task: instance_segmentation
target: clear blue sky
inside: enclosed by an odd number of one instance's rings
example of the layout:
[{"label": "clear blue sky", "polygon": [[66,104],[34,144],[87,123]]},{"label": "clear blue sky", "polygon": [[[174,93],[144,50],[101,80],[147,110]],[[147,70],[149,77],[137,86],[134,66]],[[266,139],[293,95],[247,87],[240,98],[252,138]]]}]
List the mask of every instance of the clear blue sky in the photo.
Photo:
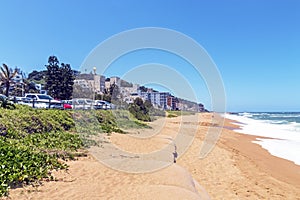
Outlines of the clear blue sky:
[{"label": "clear blue sky", "polygon": [[[70,0],[66,1],[53,0],[49,1],[13,0],[7,1],[1,0],[0,5],[1,9],[0,16],[1,33],[0,38],[0,62],[5,63],[12,67],[18,66],[27,73],[35,69],[43,70],[49,55],[56,55],[60,61],[71,64],[77,70],[85,58],[93,48],[101,42],[114,34],[130,29],[142,27],[161,27],[173,29],[181,32],[193,38],[206,49],[216,64],[222,76],[226,90],[228,111],[300,111],[300,1],[296,0],[211,0],[207,1],[195,0],[180,1],[176,0],[157,0],[145,1],[141,0],[79,1]],[[206,91],[199,91],[204,97],[199,94],[205,104],[209,104],[209,98]],[[115,71],[111,71],[109,75],[118,73],[117,67]],[[199,88],[206,88],[202,84]]]}]

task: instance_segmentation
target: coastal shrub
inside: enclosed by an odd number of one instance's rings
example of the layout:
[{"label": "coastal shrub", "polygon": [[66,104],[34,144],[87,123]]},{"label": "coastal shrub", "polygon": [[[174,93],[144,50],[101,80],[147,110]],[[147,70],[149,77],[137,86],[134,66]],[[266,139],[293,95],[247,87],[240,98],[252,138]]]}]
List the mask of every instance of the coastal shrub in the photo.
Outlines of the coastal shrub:
[{"label": "coastal shrub", "polygon": [[[58,159],[72,159],[79,154],[78,150],[83,147],[89,147],[98,143],[90,138],[89,135],[114,132],[125,133],[121,129],[117,120],[118,116],[114,115],[112,111],[108,110],[77,111],[37,109],[25,106],[17,105],[15,110],[8,110],[0,107],[0,196],[7,195],[9,188],[23,184],[27,184],[44,179],[52,179],[51,170],[68,168]],[[138,120],[129,118],[136,127],[146,127],[146,125]],[[88,133],[86,134],[77,134],[79,133]]]},{"label": "coastal shrub", "polygon": [[140,98],[136,98],[132,104],[130,104],[128,109],[131,114],[137,119],[143,121],[151,121],[150,115],[149,114],[149,110],[152,105],[145,102]]},{"label": "coastal shrub", "polygon": [[90,135],[96,135],[100,133],[107,133],[116,132],[123,133],[123,132],[118,126],[116,119],[112,113],[112,111],[106,110],[90,110],[88,111],[82,110],[73,113],[73,115],[76,125],[76,131],[81,134]]},{"label": "coastal shrub", "polygon": [[51,179],[52,177],[50,171],[54,169],[64,169],[68,166],[58,161],[58,158],[67,159],[73,159],[77,150],[83,146],[83,142],[78,135],[66,132],[50,132],[52,133],[35,134],[31,134],[19,139],[13,139],[4,137],[0,137],[0,196],[7,195],[10,187],[25,183],[27,184],[33,181],[37,181],[46,178]]},{"label": "coastal shrub", "polygon": [[74,121],[70,112],[61,110],[57,110],[35,109],[27,106],[23,106],[17,105],[15,110],[7,110],[0,107],[0,118],[1,122],[0,129],[0,135],[11,138],[20,138],[25,136],[29,134],[50,132],[55,131],[67,131],[73,129],[75,126]]},{"label": "coastal shrub", "polygon": [[126,111],[96,110],[69,110],[59,110],[35,109],[27,106],[17,105],[15,110],[7,110],[0,107],[0,136],[4,136],[10,138],[22,138],[29,134],[44,133],[64,131],[76,131],[79,133],[87,133],[91,135],[95,135],[99,133],[107,133],[116,132],[123,133],[122,128],[144,128],[148,127],[146,124],[140,121],[150,121],[149,115],[145,116],[141,116],[138,114],[136,116]]},{"label": "coastal shrub", "polygon": [[116,120],[117,124],[119,128],[124,129],[133,129],[148,128],[152,128],[144,122],[137,119],[127,110],[116,110],[114,111],[113,112],[114,117]]},{"label": "coastal shrub", "polygon": [[75,151],[80,148],[83,144],[78,134],[74,134],[66,132],[49,132],[51,133],[36,134],[32,134],[25,137],[20,140],[19,142],[26,146],[31,147],[34,149],[41,151],[57,150],[58,151]]},{"label": "coastal shrub", "polygon": [[8,193],[8,189],[13,186],[16,186],[23,183],[29,183],[33,181],[40,180],[44,178],[51,178],[50,170],[57,169],[63,169],[67,166],[59,162],[55,156],[39,151],[35,151],[30,147],[23,144],[18,141],[13,140],[2,137],[0,137],[0,196],[7,195]]},{"label": "coastal shrub", "polygon": [[74,134],[66,131],[72,131],[75,125],[74,121],[70,112],[58,110],[53,110],[35,109],[25,106],[17,105],[15,110],[8,110],[0,107],[0,192],[0,196],[7,195],[10,187],[16,186],[24,183],[28,183],[46,178],[51,178],[50,170],[66,168],[66,165],[58,161],[58,158],[66,159],[73,158],[77,150],[83,146],[83,143],[78,134]]}]

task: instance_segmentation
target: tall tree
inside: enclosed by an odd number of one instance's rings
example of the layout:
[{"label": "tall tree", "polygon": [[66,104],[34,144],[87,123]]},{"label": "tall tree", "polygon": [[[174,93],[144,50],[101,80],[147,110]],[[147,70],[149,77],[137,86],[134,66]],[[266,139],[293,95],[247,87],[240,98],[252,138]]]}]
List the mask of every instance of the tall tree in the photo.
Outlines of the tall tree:
[{"label": "tall tree", "polygon": [[74,80],[75,78],[73,70],[71,68],[70,64],[66,64],[62,63],[60,69],[60,73],[62,77],[61,76],[62,80],[61,86],[62,85],[60,92],[60,95],[61,99],[70,99],[72,95],[73,91]]},{"label": "tall tree", "polygon": [[49,95],[53,96],[54,98],[58,98],[59,83],[60,79],[59,70],[59,62],[56,56],[50,56],[48,60],[48,65],[46,65],[47,70],[45,78],[46,80],[46,86],[45,84],[46,90],[47,90]]},{"label": "tall tree", "polygon": [[46,88],[48,91],[49,95],[53,96],[54,98],[61,99],[70,99],[72,95],[73,91],[73,87],[75,76],[74,78],[74,73],[71,69],[70,65],[68,64],[61,63],[61,66],[59,66],[59,62],[56,56],[50,56],[48,60],[48,65],[46,65],[47,70],[45,78],[46,80]]},{"label": "tall tree", "polygon": [[5,64],[3,64],[3,67],[0,67],[0,76],[1,84],[4,85],[5,89],[5,95],[8,96],[9,94],[9,90],[11,82],[12,84],[13,79],[16,75],[17,74],[17,70],[14,70],[14,71]]}]

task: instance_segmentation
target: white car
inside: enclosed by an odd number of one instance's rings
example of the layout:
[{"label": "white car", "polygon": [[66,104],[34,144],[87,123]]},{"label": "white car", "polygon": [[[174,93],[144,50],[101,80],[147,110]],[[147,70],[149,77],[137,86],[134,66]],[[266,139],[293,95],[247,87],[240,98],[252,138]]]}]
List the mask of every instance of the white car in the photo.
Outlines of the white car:
[{"label": "white car", "polygon": [[112,109],[112,107],[111,103],[110,103],[106,101],[100,100],[96,100],[95,103],[94,107],[96,108],[94,109],[106,109],[104,110],[108,109]]},{"label": "white car", "polygon": [[32,99],[24,97],[16,97],[17,104],[25,105],[30,106],[32,107],[33,103],[32,104]]},{"label": "white car", "polygon": [[[43,94],[29,93],[27,94],[25,94],[25,98],[30,99],[35,102],[31,104],[35,106],[32,107],[39,108],[51,108],[51,104],[56,105],[61,104],[61,102],[53,99],[51,96]],[[50,102],[50,107],[49,105]]]},{"label": "white car", "polygon": [[73,105],[73,109],[86,109],[84,110],[92,109],[93,105],[93,100],[89,99],[72,99]]}]

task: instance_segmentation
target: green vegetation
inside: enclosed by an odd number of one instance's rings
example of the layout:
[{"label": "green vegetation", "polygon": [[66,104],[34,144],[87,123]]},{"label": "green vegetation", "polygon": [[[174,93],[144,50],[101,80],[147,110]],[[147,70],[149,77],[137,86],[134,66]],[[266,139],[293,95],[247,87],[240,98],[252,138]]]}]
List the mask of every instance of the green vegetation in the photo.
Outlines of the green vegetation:
[{"label": "green vegetation", "polygon": [[46,87],[49,93],[49,95],[55,98],[62,99],[70,99],[72,95],[73,91],[73,86],[75,77],[70,65],[71,64],[67,64],[61,63],[61,66],[59,66],[59,62],[56,56],[50,56],[48,60],[48,65],[46,65],[47,69],[45,77]]},{"label": "green vegetation", "polygon": [[73,111],[73,117],[76,123],[76,130],[83,135],[89,137],[89,135],[96,135],[99,133],[107,133],[116,132],[123,133],[123,131],[119,128],[115,118],[110,110],[92,110],[88,111],[82,110],[76,110],[78,111]]},{"label": "green vegetation", "polygon": [[15,140],[8,139],[4,137],[0,137],[0,174],[0,196],[8,194],[8,189],[13,186],[19,185],[23,183],[28,183],[45,178],[51,179],[52,178],[48,171],[55,169],[62,169],[67,167],[58,161],[56,157],[54,156],[38,150],[34,150],[30,147],[28,147],[20,142]]},{"label": "green vegetation", "polygon": [[150,115],[149,113],[152,106],[152,104],[150,102],[146,101],[145,102],[140,98],[136,98],[133,103],[129,105],[129,111],[133,116],[139,120],[144,121],[151,121]]},{"label": "green vegetation", "polygon": [[172,118],[172,117],[176,117],[184,115],[193,115],[197,112],[189,111],[167,111],[167,117]]},{"label": "green vegetation", "polygon": [[1,122],[0,127],[0,135],[8,138],[17,139],[24,137],[29,134],[45,133],[50,132],[66,131],[71,130],[75,125],[70,112],[65,112],[61,110],[48,110],[36,109],[26,106],[16,105],[16,109],[12,110],[0,109],[0,118]]},{"label": "green vegetation", "polygon": [[85,110],[58,110],[36,109],[26,106],[16,105],[16,108],[12,110],[8,109],[0,108],[0,196],[7,195],[9,188],[22,185],[36,182],[42,180],[53,180],[51,173],[52,170],[66,169],[67,165],[62,160],[72,159],[83,154],[80,149],[94,145],[98,145],[98,141],[93,140],[93,136],[103,133],[109,133],[113,132],[126,133],[121,129],[136,128],[145,128],[149,126],[136,119],[127,111],[95,110],[83,111]]},{"label": "green vegetation", "polygon": [[82,141],[79,136],[68,131],[74,128],[74,123],[72,120],[70,113],[58,110],[43,110],[33,109],[29,107],[16,105],[16,109],[11,110],[0,108],[0,188],[0,196],[8,194],[8,189],[11,187],[44,179],[54,179],[51,175],[50,171],[56,169],[63,169],[67,167],[64,163],[58,161],[58,158],[65,159],[70,159],[74,158],[74,153],[83,146]]},{"label": "green vegetation", "polygon": [[45,77],[47,73],[47,70],[39,71],[33,70],[32,72],[28,74],[28,81],[32,81],[39,84],[45,84],[44,76]]},{"label": "green vegetation", "polygon": [[3,64],[3,67],[0,67],[0,85],[3,85],[5,90],[5,95],[8,96],[9,92],[10,85],[12,81],[12,79],[16,76],[17,72],[15,69],[14,71],[5,64]]},{"label": "green vegetation", "polygon": [[127,129],[132,129],[147,128],[151,128],[147,124],[141,121],[136,119],[128,110],[117,110],[113,111],[113,114],[116,119],[116,122],[118,126],[119,127],[126,130]]},{"label": "green vegetation", "polygon": [[14,103],[8,100],[9,99],[5,96],[0,94],[0,108],[10,109],[14,109],[15,107]]},{"label": "green vegetation", "polygon": [[165,116],[165,111],[159,110],[154,108],[150,101],[145,100],[147,101],[144,102],[141,98],[136,98],[133,103],[129,105],[128,109],[131,114],[137,119],[142,121],[146,121],[147,122],[155,120],[158,116],[159,117]]}]

